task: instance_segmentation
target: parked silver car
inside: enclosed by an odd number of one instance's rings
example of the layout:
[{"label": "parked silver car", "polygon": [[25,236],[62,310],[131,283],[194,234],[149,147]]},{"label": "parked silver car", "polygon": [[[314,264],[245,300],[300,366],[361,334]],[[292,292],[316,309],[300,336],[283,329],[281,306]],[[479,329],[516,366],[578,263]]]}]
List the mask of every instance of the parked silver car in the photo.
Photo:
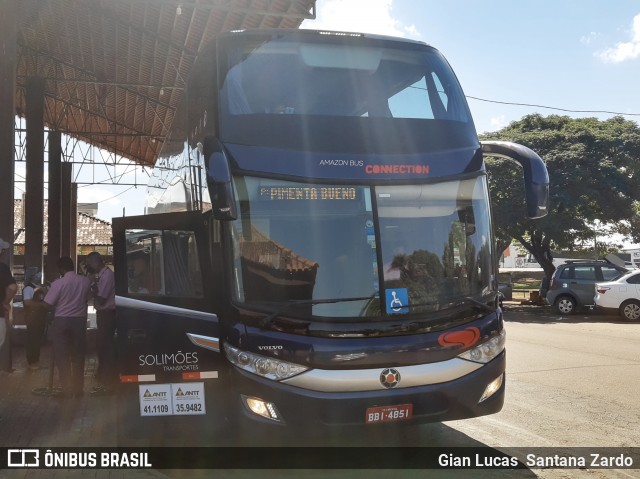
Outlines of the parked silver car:
[{"label": "parked silver car", "polygon": [[626,269],[605,260],[572,260],[560,265],[555,271],[545,298],[555,309],[558,313],[564,315],[574,313],[577,309],[594,304],[594,293],[595,283],[614,280],[628,271]]}]

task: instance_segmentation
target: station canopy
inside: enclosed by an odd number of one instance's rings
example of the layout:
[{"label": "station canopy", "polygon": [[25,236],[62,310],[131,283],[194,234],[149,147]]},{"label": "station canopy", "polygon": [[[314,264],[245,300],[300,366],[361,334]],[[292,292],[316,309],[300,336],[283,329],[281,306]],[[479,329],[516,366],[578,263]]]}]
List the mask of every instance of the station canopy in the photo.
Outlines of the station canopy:
[{"label": "station canopy", "polygon": [[315,17],[315,0],[20,0],[18,13],[16,103],[17,115],[24,117],[26,110],[26,87],[30,77],[44,78],[45,100],[44,121],[47,128],[54,129],[144,165],[153,165],[171,125],[174,113],[182,97],[189,73],[199,49],[220,32],[254,28],[298,28],[303,19]]}]

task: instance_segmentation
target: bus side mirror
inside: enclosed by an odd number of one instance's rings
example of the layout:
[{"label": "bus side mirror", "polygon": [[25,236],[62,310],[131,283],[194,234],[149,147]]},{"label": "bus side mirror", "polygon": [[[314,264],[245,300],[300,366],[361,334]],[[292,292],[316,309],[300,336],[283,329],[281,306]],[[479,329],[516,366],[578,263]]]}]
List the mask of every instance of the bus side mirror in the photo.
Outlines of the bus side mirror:
[{"label": "bus side mirror", "polygon": [[209,155],[207,163],[207,182],[211,199],[214,218],[218,220],[228,221],[237,219],[237,212],[233,184],[228,161],[223,151],[218,149]]},{"label": "bus side mirror", "polygon": [[494,156],[510,159],[519,163],[523,169],[527,208],[528,217],[533,219],[544,217],[547,213],[549,193],[549,177],[545,164],[538,154],[525,146],[510,142],[496,141],[481,141],[483,155]]}]

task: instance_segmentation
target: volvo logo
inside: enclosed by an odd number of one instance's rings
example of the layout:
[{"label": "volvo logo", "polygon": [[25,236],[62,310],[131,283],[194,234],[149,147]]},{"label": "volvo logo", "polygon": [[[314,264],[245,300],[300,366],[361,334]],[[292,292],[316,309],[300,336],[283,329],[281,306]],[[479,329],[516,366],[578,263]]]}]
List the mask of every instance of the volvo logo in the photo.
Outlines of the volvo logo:
[{"label": "volvo logo", "polygon": [[392,368],[386,368],[381,372],[380,377],[380,381],[382,385],[386,388],[392,388],[396,387],[399,383],[401,379],[401,375],[396,369]]}]

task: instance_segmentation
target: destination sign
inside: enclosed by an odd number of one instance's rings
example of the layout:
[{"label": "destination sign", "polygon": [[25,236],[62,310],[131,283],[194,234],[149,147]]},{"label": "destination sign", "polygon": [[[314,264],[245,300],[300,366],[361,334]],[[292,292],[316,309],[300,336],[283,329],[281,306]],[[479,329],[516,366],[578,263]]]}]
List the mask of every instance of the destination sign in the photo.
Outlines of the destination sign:
[{"label": "destination sign", "polygon": [[300,200],[315,201],[356,200],[357,196],[357,188],[353,187],[325,187],[315,186],[293,187],[267,186],[259,187],[259,196],[261,200],[278,201],[293,201]]}]

